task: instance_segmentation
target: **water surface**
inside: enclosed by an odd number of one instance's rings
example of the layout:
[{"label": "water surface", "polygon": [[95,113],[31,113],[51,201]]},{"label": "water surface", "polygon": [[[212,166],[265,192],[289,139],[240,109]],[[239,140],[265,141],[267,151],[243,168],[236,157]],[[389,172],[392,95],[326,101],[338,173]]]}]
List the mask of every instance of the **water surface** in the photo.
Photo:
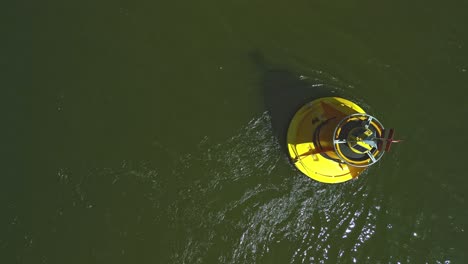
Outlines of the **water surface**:
[{"label": "water surface", "polygon": [[[464,117],[468,114],[465,102],[468,65],[466,1],[316,1],[137,1],[65,2],[53,1],[32,5],[23,1],[5,9],[4,46],[2,93],[3,130],[1,200],[0,256],[3,263],[423,263],[464,263],[467,259],[466,225],[468,218],[463,133],[468,127]],[[356,101],[388,127],[396,127],[397,135],[405,140],[357,180],[339,185],[323,185],[302,175],[289,164],[284,149],[284,135],[290,115],[304,102],[319,94],[336,94]]]}]

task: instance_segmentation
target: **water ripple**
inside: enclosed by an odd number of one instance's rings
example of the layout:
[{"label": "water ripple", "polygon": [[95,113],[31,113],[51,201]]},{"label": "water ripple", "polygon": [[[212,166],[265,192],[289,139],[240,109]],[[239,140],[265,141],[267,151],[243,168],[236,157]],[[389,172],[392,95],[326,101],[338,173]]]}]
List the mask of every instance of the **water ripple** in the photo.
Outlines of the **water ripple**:
[{"label": "water ripple", "polygon": [[[289,251],[289,259],[285,262],[296,263],[321,263],[331,260],[350,260],[355,259],[360,248],[375,235],[379,201],[371,201],[364,180],[338,185],[325,185],[315,182],[293,170],[285,158],[271,132],[270,117],[265,113],[259,117],[252,120],[236,135],[222,143],[211,146],[206,138],[200,144],[201,158],[197,160],[191,156],[185,157],[187,171],[179,176],[184,178],[193,171],[203,172],[205,178],[196,180],[181,190],[179,194],[181,198],[171,207],[183,210],[182,214],[172,211],[173,219],[180,222],[187,227],[186,238],[181,241],[178,252],[172,257],[175,263],[201,263],[221,260],[225,263],[245,263],[266,262],[275,255],[276,250]],[[219,243],[232,250],[215,251]],[[191,209],[184,209],[187,203],[191,204]],[[369,203],[375,203],[374,207],[367,208]]]}]

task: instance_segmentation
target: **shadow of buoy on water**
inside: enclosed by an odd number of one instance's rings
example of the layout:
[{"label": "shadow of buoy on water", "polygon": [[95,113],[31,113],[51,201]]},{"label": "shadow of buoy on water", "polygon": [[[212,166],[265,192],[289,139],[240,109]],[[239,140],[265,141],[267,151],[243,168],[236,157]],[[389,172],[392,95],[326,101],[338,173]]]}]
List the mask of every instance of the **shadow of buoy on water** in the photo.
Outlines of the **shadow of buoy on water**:
[{"label": "shadow of buoy on water", "polygon": [[271,117],[272,128],[274,133],[277,138],[282,150],[287,154],[287,145],[286,140],[289,124],[294,114],[298,111],[300,107],[309,102],[322,97],[338,96],[336,89],[320,80],[311,76],[303,76],[286,69],[274,68],[266,62],[265,58],[258,51],[250,52],[250,57],[258,68],[262,70],[261,91],[265,106]]}]

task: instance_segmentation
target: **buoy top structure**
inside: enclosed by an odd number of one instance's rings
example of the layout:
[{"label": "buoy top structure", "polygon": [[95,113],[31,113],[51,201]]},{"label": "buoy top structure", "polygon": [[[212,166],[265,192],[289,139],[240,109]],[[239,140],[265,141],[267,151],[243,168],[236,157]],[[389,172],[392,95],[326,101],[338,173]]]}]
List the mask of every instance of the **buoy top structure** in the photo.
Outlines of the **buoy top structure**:
[{"label": "buoy top structure", "polygon": [[369,166],[378,162],[385,152],[389,152],[391,144],[399,141],[393,139],[394,129],[385,130],[383,125],[374,117],[368,114],[358,105],[346,99],[338,97],[324,97],[312,101],[301,107],[293,117],[290,123],[287,135],[288,150],[291,161],[302,173],[315,180],[326,183],[341,183],[356,178]]}]

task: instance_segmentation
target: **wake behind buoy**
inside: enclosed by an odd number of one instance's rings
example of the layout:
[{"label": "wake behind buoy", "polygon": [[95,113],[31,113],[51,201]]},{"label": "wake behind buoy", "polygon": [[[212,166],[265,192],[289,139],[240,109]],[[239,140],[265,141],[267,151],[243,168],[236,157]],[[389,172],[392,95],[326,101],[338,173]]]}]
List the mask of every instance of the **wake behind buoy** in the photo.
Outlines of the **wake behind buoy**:
[{"label": "wake behind buoy", "polygon": [[317,99],[301,107],[291,120],[287,135],[288,152],[292,162],[302,173],[315,180],[326,183],[341,183],[357,177],[369,166],[378,162],[385,152],[389,151],[391,144],[398,141],[393,139],[394,129],[386,131],[381,123],[374,117],[368,114],[356,104],[346,99],[338,97],[326,97]]}]

